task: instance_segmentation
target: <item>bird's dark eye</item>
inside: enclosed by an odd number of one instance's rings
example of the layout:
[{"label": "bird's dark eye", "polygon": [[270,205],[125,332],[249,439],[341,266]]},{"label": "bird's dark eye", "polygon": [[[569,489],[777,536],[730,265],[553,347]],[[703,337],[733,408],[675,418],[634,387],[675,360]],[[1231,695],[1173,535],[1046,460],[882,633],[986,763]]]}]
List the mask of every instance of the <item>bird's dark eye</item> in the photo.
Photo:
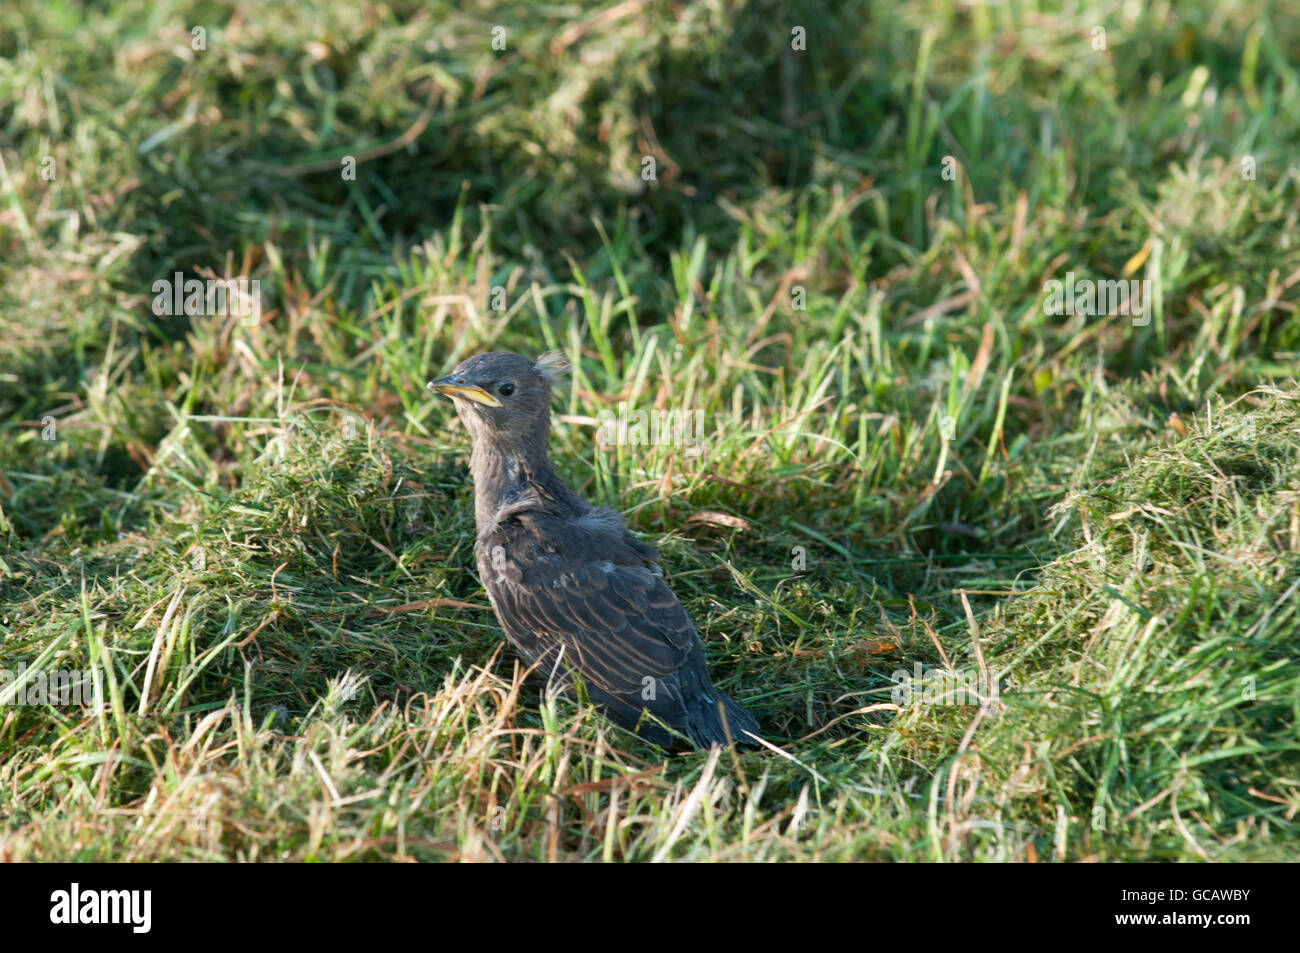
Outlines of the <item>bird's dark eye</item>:
[{"label": "bird's dark eye", "polygon": [[504,396],[508,396],[514,392],[515,386],[513,382],[509,381],[503,381],[498,386],[498,392]]}]

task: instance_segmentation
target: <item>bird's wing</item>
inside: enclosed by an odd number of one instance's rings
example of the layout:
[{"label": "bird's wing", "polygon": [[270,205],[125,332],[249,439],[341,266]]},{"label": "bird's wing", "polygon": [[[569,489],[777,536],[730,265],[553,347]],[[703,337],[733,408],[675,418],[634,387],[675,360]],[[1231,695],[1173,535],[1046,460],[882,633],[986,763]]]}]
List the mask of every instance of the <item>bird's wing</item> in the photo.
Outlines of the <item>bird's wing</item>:
[{"label": "bird's wing", "polygon": [[534,660],[549,664],[562,657],[565,666],[577,669],[587,683],[616,697],[639,693],[655,679],[656,690],[675,695],[678,674],[693,653],[701,653],[700,639],[688,616],[656,567],[654,550],[632,537],[615,516],[600,512],[585,520],[563,520],[538,509],[516,512],[480,536],[476,548],[481,576],[507,636]]}]

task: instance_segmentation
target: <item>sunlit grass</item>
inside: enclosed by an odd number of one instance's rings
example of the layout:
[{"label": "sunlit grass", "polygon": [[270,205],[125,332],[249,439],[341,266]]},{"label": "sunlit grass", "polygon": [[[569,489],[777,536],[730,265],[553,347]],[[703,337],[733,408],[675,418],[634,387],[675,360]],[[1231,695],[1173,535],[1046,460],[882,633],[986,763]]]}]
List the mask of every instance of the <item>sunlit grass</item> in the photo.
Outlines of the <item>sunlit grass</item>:
[{"label": "sunlit grass", "polygon": [[[1121,4],[1020,14],[1004,7],[814,5],[794,15],[778,5],[646,4],[638,14],[524,6],[508,15],[400,2],[308,22],[285,4],[232,18],[233,4],[117,2],[95,8],[11,4],[0,21],[0,669],[100,670],[103,708],[0,702],[0,859],[1165,860],[1289,858],[1300,834],[1300,680],[1295,667],[1300,543],[1300,345],[1299,8],[1282,3],[1263,25],[1253,4],[1178,4],[1173,14]],[[651,541],[703,636],[716,682],[755,713],[778,750],[664,756],[587,709],[540,695],[503,641],[474,568],[467,435],[424,383],[475,351],[557,349],[575,364],[555,411],[553,455],[564,476]],[[260,327],[224,315],[156,316],[152,283],[173,275],[258,278],[267,301]],[[1151,280],[1159,291],[1148,317],[1044,314],[1043,282],[1066,274]],[[604,446],[597,439],[604,418],[641,412],[690,414],[699,440]],[[897,679],[921,666],[997,687],[986,703],[901,705]],[[792,26],[806,27],[807,50],[790,51]]]}]

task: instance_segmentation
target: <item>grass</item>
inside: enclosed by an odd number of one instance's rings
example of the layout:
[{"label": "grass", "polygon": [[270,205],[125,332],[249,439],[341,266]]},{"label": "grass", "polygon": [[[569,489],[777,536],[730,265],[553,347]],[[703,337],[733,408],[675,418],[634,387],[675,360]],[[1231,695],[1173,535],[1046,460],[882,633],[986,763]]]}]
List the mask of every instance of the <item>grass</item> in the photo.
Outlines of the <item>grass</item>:
[{"label": "grass", "polygon": [[[1300,169],[1300,7],[1293,3],[883,5],[708,3],[489,7],[393,2],[303,17],[293,5],[119,0],[6,5],[0,28],[0,669],[24,675],[0,687],[0,858],[51,860],[1241,860],[1294,858],[1300,834],[1300,684],[1295,657],[1300,581]],[[714,679],[753,710],[779,750],[665,756],[580,706],[540,696],[502,640],[474,570],[467,435],[423,385],[478,349],[558,349],[575,362],[551,442],[560,470],[591,499],[619,508],[654,546],[704,638]],[[153,283],[172,274],[259,279],[266,311],[253,328],[225,314],[156,315]],[[1046,314],[1042,285],[1071,271],[1094,279],[1147,278],[1155,290],[1146,317]],[[598,445],[601,411],[702,412],[702,445]],[[42,672],[98,670],[104,705],[24,704]]]}]

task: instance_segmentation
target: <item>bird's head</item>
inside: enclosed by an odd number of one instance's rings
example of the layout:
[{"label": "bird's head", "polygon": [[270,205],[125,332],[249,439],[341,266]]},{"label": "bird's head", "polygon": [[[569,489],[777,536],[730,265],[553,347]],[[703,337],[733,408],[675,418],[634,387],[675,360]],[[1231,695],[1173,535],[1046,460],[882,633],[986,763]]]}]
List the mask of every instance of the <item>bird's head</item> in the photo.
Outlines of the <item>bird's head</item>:
[{"label": "bird's head", "polygon": [[519,355],[503,352],[490,352],[474,355],[461,362],[449,375],[429,382],[428,388],[451,398],[458,414],[476,443],[483,439],[506,446],[528,445],[539,442],[544,448],[549,430],[549,406],[554,379],[568,369],[567,363],[559,353],[548,354],[534,361]]}]

